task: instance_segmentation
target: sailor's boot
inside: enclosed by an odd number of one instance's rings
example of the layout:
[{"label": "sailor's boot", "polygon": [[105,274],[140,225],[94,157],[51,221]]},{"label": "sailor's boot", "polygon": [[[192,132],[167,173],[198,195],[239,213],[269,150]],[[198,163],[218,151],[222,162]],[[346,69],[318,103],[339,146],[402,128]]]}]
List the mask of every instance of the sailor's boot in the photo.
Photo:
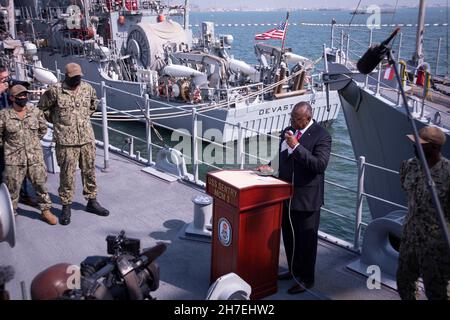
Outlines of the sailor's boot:
[{"label": "sailor's boot", "polygon": [[60,219],[60,224],[63,225],[68,225],[71,221],[71,205],[69,204],[67,205],[63,205],[62,209],[62,213]]},{"label": "sailor's boot", "polygon": [[96,214],[100,216],[107,216],[109,215],[109,211],[101,206],[96,199],[89,199],[86,207],[86,211],[89,212]]},{"label": "sailor's boot", "polygon": [[56,225],[58,221],[58,220],[55,215],[53,215],[49,209],[46,209],[42,211],[41,216],[43,220],[51,225]]}]

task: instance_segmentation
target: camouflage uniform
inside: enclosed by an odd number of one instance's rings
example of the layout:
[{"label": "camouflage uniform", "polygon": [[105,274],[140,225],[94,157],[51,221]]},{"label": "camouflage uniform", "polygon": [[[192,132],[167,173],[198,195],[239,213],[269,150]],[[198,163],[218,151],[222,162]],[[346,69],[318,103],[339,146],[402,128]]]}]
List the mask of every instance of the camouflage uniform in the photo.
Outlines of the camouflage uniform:
[{"label": "camouflage uniform", "polygon": [[50,122],[54,124],[54,137],[56,144],[56,155],[58,164],[60,167],[60,186],[58,190],[63,205],[67,205],[71,204],[73,199],[75,186],[75,174],[77,163],[80,167],[83,187],[83,194],[86,199],[95,199],[97,195],[97,188],[95,174],[95,139],[90,117],[96,110],[97,104],[95,91],[91,85],[82,81],[75,91],[67,89],[64,83],[60,83],[53,86],[45,92],[38,104],[39,108],[43,111],[46,119]]},{"label": "camouflage uniform", "polygon": [[[421,276],[424,282],[426,296],[430,299],[450,299],[450,257],[443,235],[427,184],[419,159],[413,158],[403,162],[400,172],[402,186],[408,194],[408,202],[409,212],[405,221],[400,248],[399,263],[397,274],[398,291],[402,299],[418,299],[417,279]],[[438,194],[446,220],[448,229],[450,230],[450,161],[442,157],[440,161],[430,169],[432,178],[435,183]]]},{"label": "camouflage uniform", "polygon": [[18,116],[17,112],[12,109],[4,109],[0,111],[0,146],[4,147],[5,168],[3,174],[3,179],[9,190],[14,210],[17,210],[20,189],[26,175],[28,176],[36,192],[41,211],[51,208],[51,201],[46,188],[47,174],[44,162],[42,148],[40,141],[46,133],[47,127],[42,111],[32,106],[28,105],[23,120]]}]

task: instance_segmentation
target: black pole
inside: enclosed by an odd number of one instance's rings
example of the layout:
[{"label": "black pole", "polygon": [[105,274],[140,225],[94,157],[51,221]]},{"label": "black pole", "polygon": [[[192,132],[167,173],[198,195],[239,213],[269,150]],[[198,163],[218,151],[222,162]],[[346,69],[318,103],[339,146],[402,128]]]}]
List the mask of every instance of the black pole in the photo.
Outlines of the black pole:
[{"label": "black pole", "polygon": [[419,136],[416,125],[410,111],[407,103],[407,99],[397,67],[397,63],[394,58],[391,49],[387,47],[387,55],[389,63],[394,69],[396,77],[400,90],[403,99],[403,103],[409,122],[410,122],[415,140],[415,144],[418,151],[418,154],[427,180],[428,188],[431,194],[433,203],[437,213],[439,223],[443,232],[444,238],[447,244],[447,249],[450,254],[450,237],[449,233],[447,229],[447,225],[439,199],[434,181],[432,179],[429,167],[424,154],[422,146],[419,142]]}]

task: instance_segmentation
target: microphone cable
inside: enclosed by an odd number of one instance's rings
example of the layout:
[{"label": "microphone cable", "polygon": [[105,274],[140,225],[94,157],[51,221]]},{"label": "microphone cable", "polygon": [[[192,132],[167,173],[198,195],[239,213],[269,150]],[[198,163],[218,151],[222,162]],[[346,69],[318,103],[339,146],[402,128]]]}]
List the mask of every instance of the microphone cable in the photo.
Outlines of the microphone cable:
[{"label": "microphone cable", "polygon": [[[299,286],[303,286],[306,292],[307,292],[313,296],[320,300],[325,300],[326,298],[317,293],[316,293],[312,290],[308,289],[305,285],[298,281],[294,273],[294,267],[295,245],[295,232],[292,220],[291,211],[291,209],[292,199],[294,195],[292,195],[289,199],[288,210],[288,214],[290,226],[291,227],[293,244],[292,248],[291,261],[290,265],[291,267],[289,271],[293,279]],[[295,169],[294,162],[294,158],[292,158],[292,178],[291,183],[294,189]],[[289,268],[289,263],[288,266]]]}]

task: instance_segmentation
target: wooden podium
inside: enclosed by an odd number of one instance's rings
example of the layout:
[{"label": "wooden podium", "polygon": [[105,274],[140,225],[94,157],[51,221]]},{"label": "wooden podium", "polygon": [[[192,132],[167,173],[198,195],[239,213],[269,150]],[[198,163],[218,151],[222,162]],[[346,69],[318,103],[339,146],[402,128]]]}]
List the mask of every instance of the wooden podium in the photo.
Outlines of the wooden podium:
[{"label": "wooden podium", "polygon": [[231,272],[236,273],[252,287],[251,299],[259,299],[277,292],[277,281],[283,200],[289,199],[292,193],[292,188],[290,184],[273,177],[263,177],[252,171],[231,170],[208,173],[206,191],[214,198],[213,211],[213,228],[212,237],[211,284],[220,277]]}]

